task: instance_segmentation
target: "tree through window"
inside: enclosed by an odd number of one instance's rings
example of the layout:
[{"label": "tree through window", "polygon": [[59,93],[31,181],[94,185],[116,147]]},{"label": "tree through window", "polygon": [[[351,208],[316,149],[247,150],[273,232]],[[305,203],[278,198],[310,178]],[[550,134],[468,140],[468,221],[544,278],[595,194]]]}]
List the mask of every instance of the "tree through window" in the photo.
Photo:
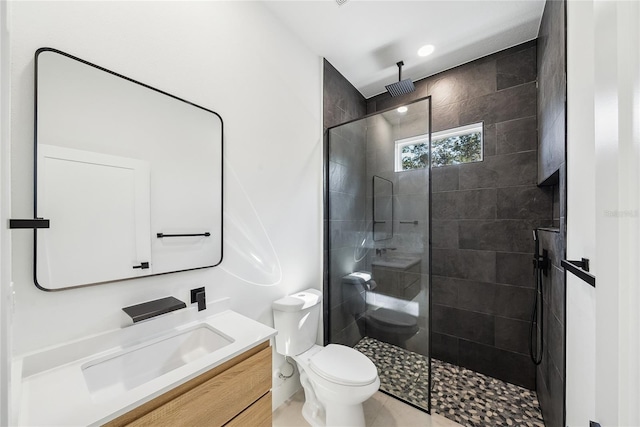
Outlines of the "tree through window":
[{"label": "tree through window", "polygon": [[[435,167],[482,161],[483,157],[483,123],[478,123],[434,133],[432,135],[432,144],[433,160],[432,165]],[[395,172],[425,168],[429,165],[429,144],[428,135],[419,136],[396,141],[396,162]]]}]

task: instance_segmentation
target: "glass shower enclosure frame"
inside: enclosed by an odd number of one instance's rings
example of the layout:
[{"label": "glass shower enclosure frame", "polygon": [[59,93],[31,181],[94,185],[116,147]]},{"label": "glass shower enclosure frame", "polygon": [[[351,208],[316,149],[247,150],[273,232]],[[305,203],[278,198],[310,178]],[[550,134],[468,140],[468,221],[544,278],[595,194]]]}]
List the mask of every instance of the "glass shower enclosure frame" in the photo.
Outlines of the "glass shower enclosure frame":
[{"label": "glass shower enclosure frame", "polygon": [[336,343],[353,347],[365,354],[376,364],[381,381],[381,391],[429,413],[431,397],[431,316],[429,308],[431,295],[431,97],[425,97],[403,105],[405,109],[391,108],[329,128],[325,156],[325,234],[324,335],[325,344]]}]

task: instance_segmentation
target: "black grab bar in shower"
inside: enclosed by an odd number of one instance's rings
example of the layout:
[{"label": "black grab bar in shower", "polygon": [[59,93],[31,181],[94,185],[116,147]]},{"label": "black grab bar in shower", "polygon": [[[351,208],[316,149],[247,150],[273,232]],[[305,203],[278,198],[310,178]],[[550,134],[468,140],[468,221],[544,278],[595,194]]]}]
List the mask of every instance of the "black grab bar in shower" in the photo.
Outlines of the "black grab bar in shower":
[{"label": "black grab bar in shower", "polygon": [[589,273],[589,259],[583,258],[579,261],[573,260],[561,260],[561,264],[565,271],[568,271],[575,275],[590,285],[594,287],[596,286],[596,277]]}]

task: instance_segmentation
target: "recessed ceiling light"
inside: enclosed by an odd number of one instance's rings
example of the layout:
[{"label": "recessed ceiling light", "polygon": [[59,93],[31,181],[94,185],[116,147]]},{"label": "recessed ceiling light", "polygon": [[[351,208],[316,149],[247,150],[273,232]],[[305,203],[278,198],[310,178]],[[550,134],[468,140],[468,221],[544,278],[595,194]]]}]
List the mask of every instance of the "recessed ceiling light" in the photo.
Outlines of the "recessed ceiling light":
[{"label": "recessed ceiling light", "polygon": [[402,106],[398,108],[397,107],[397,112],[402,113],[404,113],[408,111],[408,108],[406,106]]},{"label": "recessed ceiling light", "polygon": [[419,56],[424,57],[429,55],[433,53],[434,49],[435,49],[433,45],[424,45],[417,52]]}]

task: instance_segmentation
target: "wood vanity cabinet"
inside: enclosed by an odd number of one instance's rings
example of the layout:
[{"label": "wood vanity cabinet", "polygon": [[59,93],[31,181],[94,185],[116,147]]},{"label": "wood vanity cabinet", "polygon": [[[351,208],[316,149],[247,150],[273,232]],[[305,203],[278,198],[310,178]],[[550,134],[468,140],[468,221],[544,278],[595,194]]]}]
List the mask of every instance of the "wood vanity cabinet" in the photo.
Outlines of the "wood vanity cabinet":
[{"label": "wood vanity cabinet", "polygon": [[271,392],[272,350],[267,341],[228,361],[123,415],[104,425],[109,427],[122,426],[199,426],[267,427],[272,425],[272,413]]}]

